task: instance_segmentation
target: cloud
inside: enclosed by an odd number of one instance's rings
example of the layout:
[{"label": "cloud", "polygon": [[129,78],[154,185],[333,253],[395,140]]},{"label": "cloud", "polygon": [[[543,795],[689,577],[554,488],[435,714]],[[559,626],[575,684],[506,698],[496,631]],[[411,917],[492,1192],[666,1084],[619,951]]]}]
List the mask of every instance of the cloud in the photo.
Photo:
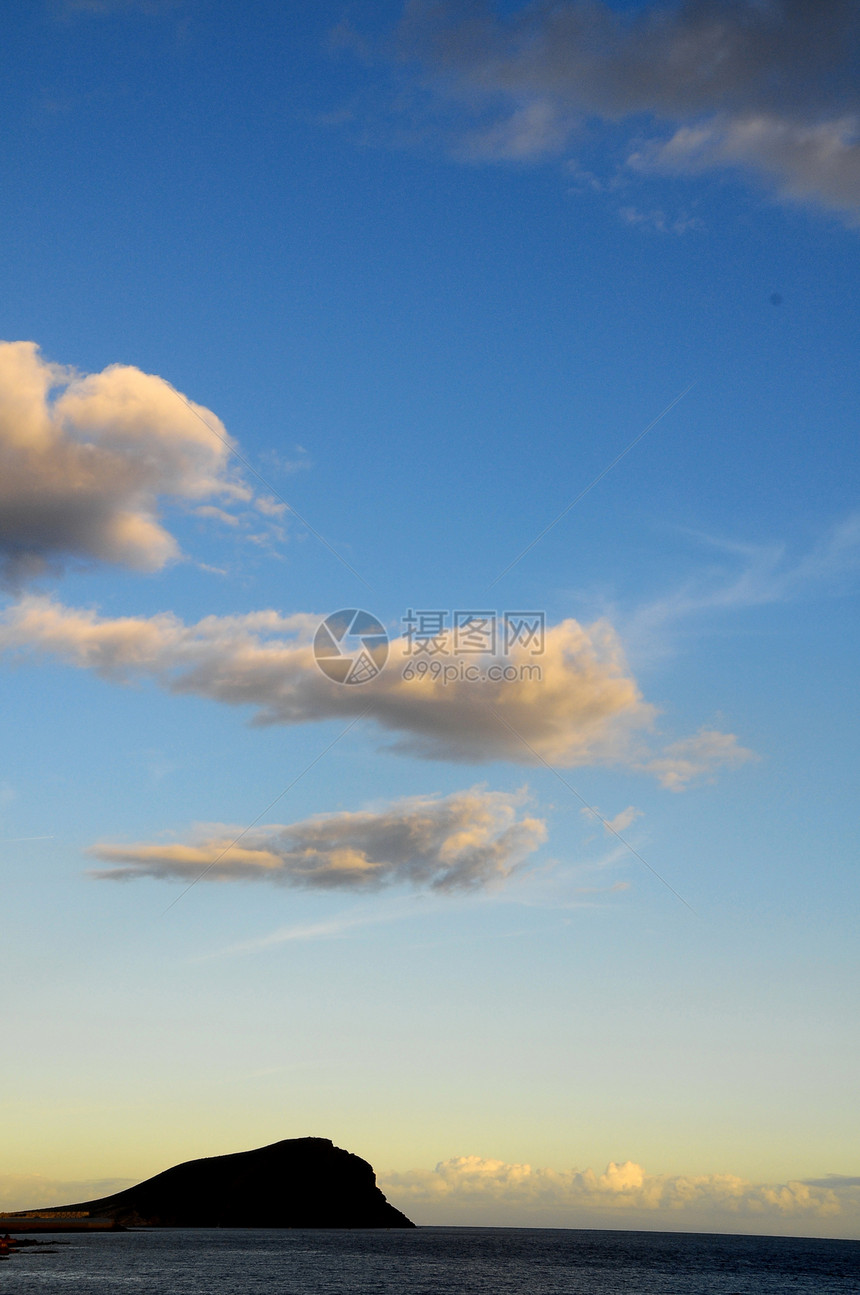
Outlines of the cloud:
[{"label": "cloud", "polygon": [[[543,655],[532,656],[528,647],[519,645],[503,663],[516,676],[512,681],[464,678],[455,665],[450,681],[403,671],[415,663],[403,638],[392,641],[387,667],[368,684],[353,686],[335,683],[320,671],[314,658],[313,638],[321,618],[307,614],[284,616],[270,610],[235,616],[211,616],[189,626],[169,612],[149,617],[103,618],[93,611],[70,608],[50,598],[30,594],[0,613],[0,653],[48,655],[122,683],[151,678],[173,693],[192,693],[226,704],[254,707],[257,724],[291,724],[367,717],[395,736],[394,750],[425,758],[482,762],[501,760],[532,764],[544,761],[570,766],[620,764],[647,771],[656,755],[643,737],[655,722],[656,708],[643,700],[612,627],[604,621],[585,627],[571,619],[547,628]],[[484,658],[480,668],[470,656],[470,665],[484,672],[501,664],[496,658]],[[664,778],[674,757],[670,751],[658,772]],[[704,748],[699,761],[705,773]],[[679,755],[690,766],[688,752]],[[718,763],[727,763],[720,749]]]},{"label": "cloud", "polygon": [[635,169],[690,174],[726,165],[748,166],[773,179],[783,196],[799,200],[815,200],[849,215],[852,224],[860,220],[860,116],[850,115],[837,120],[807,124],[792,122],[774,116],[756,115],[737,119],[720,117],[699,127],[681,127],[667,140],[654,141],[629,156],[628,164]]},{"label": "cloud", "polygon": [[1,1174],[0,1179],[0,1211],[11,1211],[56,1206],[58,1202],[98,1199],[135,1185],[136,1179],[114,1178],[94,1180],[73,1180],[53,1179],[37,1174]]},{"label": "cloud", "polygon": [[579,811],[583,816],[593,822],[602,820],[605,831],[609,834],[624,832],[636,819],[642,817],[643,812],[633,806],[629,806],[610,819],[591,808],[583,808]]},{"label": "cloud", "polygon": [[295,458],[288,458],[276,450],[270,449],[262,451],[260,455],[261,459],[271,471],[287,475],[306,470],[313,466],[312,462],[305,447],[298,444],[294,446]]},{"label": "cloud", "polygon": [[143,571],[156,571],[180,554],[176,541],[160,522],[160,501],[172,499],[207,507],[206,499],[248,500],[251,493],[229,469],[231,439],[216,414],[179,396],[165,380],[131,366],[115,364],[96,374],[84,375],[45,360],[34,342],[1,342],[0,347],[0,578],[12,586],[71,559],[112,562]]},{"label": "cloud", "polygon": [[701,729],[695,736],[670,743],[660,755],[645,762],[642,767],[657,776],[663,786],[672,791],[683,791],[693,781],[712,774],[720,768],[735,768],[755,757],[753,753],[740,745],[734,735],[712,730]]},{"label": "cloud", "polygon": [[660,233],[672,233],[680,235],[692,230],[702,230],[703,224],[698,217],[682,216],[671,218],[661,209],[655,209],[645,212],[634,206],[627,206],[620,209],[619,214],[622,220],[629,225],[646,227]]},{"label": "cloud", "polygon": [[704,574],[675,590],[638,608],[633,615],[621,619],[625,639],[640,660],[664,653],[671,636],[666,632],[686,620],[715,612],[725,612],[784,603],[815,593],[836,594],[851,587],[860,568],[860,513],[854,513],[829,528],[802,554],[792,554],[784,543],[753,544],[730,541],[708,535],[694,535],[695,539],[720,555],[719,562],[710,562]]},{"label": "cloud", "polygon": [[372,910],[366,908],[336,915],[332,918],[314,922],[293,924],[281,927],[262,936],[240,942],[210,953],[198,956],[194,961],[208,961],[216,958],[256,953],[287,943],[337,939],[359,928],[395,921],[416,911],[413,907],[407,909],[403,907],[389,908],[381,907],[378,898]]},{"label": "cloud", "polygon": [[780,1184],[755,1184],[733,1174],[651,1176],[636,1162],[611,1163],[601,1175],[590,1169],[561,1171],[469,1155],[442,1161],[432,1170],[380,1175],[382,1189],[404,1209],[422,1222],[444,1221],[537,1224],[561,1226],[625,1226],[695,1230],[703,1221],[733,1230],[774,1226],[778,1230],[803,1229],[818,1221],[849,1217],[860,1222],[860,1193],[851,1201],[824,1186],[796,1181]]},{"label": "cloud", "polygon": [[229,526],[234,527],[239,525],[239,519],[236,515],[214,505],[202,505],[193,509],[194,515],[208,520],[213,520]]},{"label": "cloud", "polygon": [[91,874],[99,879],[122,880],[141,876],[191,881],[207,868],[206,881],[258,880],[293,887],[317,889],[374,890],[401,884],[437,892],[477,890],[508,877],[546,838],[545,823],[533,817],[517,817],[523,796],[474,788],[442,798],[414,797],[397,801],[378,811],[329,813],[288,825],[270,825],[246,831],[237,845],[232,844],[242,829],[222,826],[200,829],[190,844],[98,844],[89,851],[97,859],[117,866]]},{"label": "cloud", "polygon": [[[784,197],[815,201],[845,215],[852,223],[860,217],[860,87],[856,75],[860,12],[853,0],[686,0],[625,9],[597,0],[528,4],[503,17],[476,0],[454,4],[411,0],[398,33],[401,59],[419,71],[423,89],[456,112],[455,151],[472,158],[537,158],[563,151],[582,123],[636,121],[635,132],[641,138],[643,116],[661,131],[660,137],[628,147],[628,161],[633,170],[655,169],[691,173],[718,167],[742,167],[771,182]],[[464,112],[474,124],[463,128]]]},{"label": "cloud", "polygon": [[281,518],[287,511],[287,506],[284,502],[268,497],[258,497],[255,502],[255,506],[259,512],[266,516]]}]

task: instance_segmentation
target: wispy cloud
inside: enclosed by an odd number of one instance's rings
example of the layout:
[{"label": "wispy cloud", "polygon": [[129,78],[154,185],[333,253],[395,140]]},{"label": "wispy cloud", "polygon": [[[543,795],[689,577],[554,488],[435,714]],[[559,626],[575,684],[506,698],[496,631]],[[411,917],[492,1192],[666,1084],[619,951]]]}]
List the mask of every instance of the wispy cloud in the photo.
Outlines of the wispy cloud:
[{"label": "wispy cloud", "polygon": [[238,956],[262,952],[287,944],[339,939],[365,927],[396,921],[414,914],[417,910],[413,901],[410,905],[382,906],[377,899],[372,909],[353,910],[314,922],[303,922],[284,925],[264,935],[230,945],[225,948],[200,956],[196,961],[207,961],[221,957]]},{"label": "wispy cloud", "polygon": [[633,806],[628,806],[627,808],[619,812],[613,818],[608,818],[602,815],[596,809],[586,808],[581,808],[580,813],[592,823],[602,822],[605,831],[609,834],[624,832],[634,821],[642,816],[642,812]]},{"label": "wispy cloud", "polygon": [[44,841],[57,839],[52,835],[43,835],[41,836],[27,836],[12,838],[8,838],[0,841],[0,844],[14,844],[35,841]]},{"label": "wispy cloud", "polygon": [[[546,838],[544,821],[519,813],[523,796],[475,788],[444,797],[411,797],[390,804],[382,810],[325,814],[287,825],[269,825],[246,831],[240,844],[233,844],[240,829],[219,825],[197,829],[191,842],[168,844],[97,844],[89,851],[95,858],[116,866],[92,872],[98,879],[123,880],[143,876],[193,882],[205,870],[206,881],[262,881],[299,888],[360,891],[403,885],[432,892],[473,891],[506,879]],[[273,939],[303,938],[294,929]]]},{"label": "wispy cloud", "polygon": [[689,784],[702,778],[711,778],[719,769],[734,769],[755,758],[753,752],[741,746],[734,735],[714,730],[701,729],[696,735],[668,744],[662,753],[643,762],[642,769],[656,775],[664,787],[675,792],[685,790]]},{"label": "wispy cloud", "polygon": [[622,207],[619,212],[620,217],[626,224],[648,228],[658,233],[667,233],[679,235],[695,230],[696,231],[703,229],[703,223],[700,218],[688,215],[669,216],[662,208],[653,208],[646,211],[633,205]]},{"label": "wispy cloud", "polygon": [[92,611],[70,608],[47,597],[27,596],[0,614],[0,652],[49,655],[121,683],[149,677],[173,693],[194,693],[227,704],[254,707],[258,724],[291,724],[366,716],[397,736],[393,749],[426,758],[481,762],[505,760],[528,764],[544,761],[569,766],[620,764],[646,771],[651,760],[662,757],[661,778],[673,756],[649,738],[658,711],[644,699],[627,666],[621,644],[611,625],[604,620],[586,627],[571,619],[547,628],[543,654],[534,658],[527,647],[518,647],[504,662],[517,676],[510,682],[487,677],[473,682],[459,675],[451,681],[403,671],[413,660],[403,639],[392,642],[388,666],[374,680],[359,687],[337,684],[320,672],[314,657],[313,638],[321,618],[304,613],[285,617],[271,610],[230,617],[210,616],[190,626],[168,612],[151,617],[104,618]]},{"label": "wispy cloud", "polygon": [[298,444],[293,449],[294,457],[288,457],[273,449],[264,450],[259,457],[270,473],[277,473],[289,475],[312,468],[313,464],[305,447]]},{"label": "wispy cloud", "polygon": [[820,594],[831,594],[847,588],[860,571],[860,514],[854,513],[832,526],[804,552],[794,553],[786,543],[748,544],[706,534],[692,537],[712,555],[703,573],[636,609],[632,614],[620,617],[625,642],[633,645],[637,654],[665,651],[671,640],[671,631],[683,622],[715,612],[731,612],[787,602]]}]

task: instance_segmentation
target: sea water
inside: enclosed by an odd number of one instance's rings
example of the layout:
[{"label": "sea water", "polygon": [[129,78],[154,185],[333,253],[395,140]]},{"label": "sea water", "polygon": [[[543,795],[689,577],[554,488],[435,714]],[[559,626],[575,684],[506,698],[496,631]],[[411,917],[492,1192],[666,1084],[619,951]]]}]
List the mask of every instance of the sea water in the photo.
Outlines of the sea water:
[{"label": "sea water", "polygon": [[252,1295],[506,1295],[753,1295],[856,1295],[860,1292],[860,1242],[716,1235],[566,1230],[423,1228],[403,1231],[209,1230],[148,1231],[56,1236],[56,1248],[25,1251],[0,1264],[0,1290],[15,1295]]}]

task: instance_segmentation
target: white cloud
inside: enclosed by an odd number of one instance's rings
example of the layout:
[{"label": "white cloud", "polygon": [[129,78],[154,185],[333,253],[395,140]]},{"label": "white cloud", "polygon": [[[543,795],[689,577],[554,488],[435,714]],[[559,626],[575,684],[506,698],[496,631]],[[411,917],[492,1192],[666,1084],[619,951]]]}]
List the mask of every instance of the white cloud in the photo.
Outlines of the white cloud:
[{"label": "white cloud", "polygon": [[[458,675],[448,682],[426,676],[403,677],[404,668],[414,662],[403,639],[393,641],[387,666],[373,681],[358,687],[334,683],[317,668],[312,643],[320,618],[303,613],[285,617],[272,610],[231,617],[210,616],[190,626],[169,612],[149,617],[104,618],[92,611],[69,608],[47,597],[26,596],[0,614],[0,652],[48,655],[122,683],[148,677],[174,693],[193,693],[227,704],[255,707],[255,723],[290,724],[365,716],[396,736],[395,750],[426,758],[482,762],[501,760],[532,764],[544,761],[569,766],[621,764],[646,771],[659,756],[645,740],[657,709],[643,700],[612,627],[604,621],[585,627],[571,619],[547,628],[543,655],[534,656],[519,646],[505,662],[518,676],[513,682],[488,679],[472,682]],[[656,773],[668,778],[675,753],[670,749]],[[680,751],[679,777],[692,772],[689,752]],[[700,742],[700,772],[706,773],[706,750]],[[715,740],[712,747],[721,765],[728,762]]]},{"label": "white cloud", "polygon": [[206,507],[208,499],[248,500],[252,494],[229,468],[231,439],[216,414],[183,398],[161,378],[127,365],[112,365],[98,374],[82,375],[44,359],[33,342],[1,342],[0,347],[0,577],[12,585],[70,559],[116,563],[144,571],[156,571],[180,554],[177,542],[160,521],[161,502],[171,499]]},{"label": "white cloud", "polygon": [[731,1174],[691,1175],[650,1175],[636,1162],[611,1163],[601,1175],[590,1169],[556,1170],[469,1155],[442,1161],[431,1171],[380,1174],[380,1184],[388,1196],[417,1221],[564,1226],[629,1226],[672,1230],[711,1227],[734,1231],[752,1230],[799,1231],[836,1219],[857,1226],[860,1221],[860,1191],[855,1188],[837,1194],[831,1187],[795,1181],[778,1184],[755,1184]]},{"label": "white cloud", "polygon": [[411,796],[377,811],[345,812],[322,815],[291,824],[254,827],[233,846],[242,829],[221,825],[199,829],[190,843],[125,845],[101,843],[89,850],[96,859],[116,865],[91,874],[100,879],[123,880],[138,876],[193,881],[207,868],[206,881],[255,880],[295,887],[320,889],[373,890],[401,884],[437,892],[478,890],[506,878],[546,839],[544,822],[529,816],[517,817],[523,797],[475,788],[440,798]]}]

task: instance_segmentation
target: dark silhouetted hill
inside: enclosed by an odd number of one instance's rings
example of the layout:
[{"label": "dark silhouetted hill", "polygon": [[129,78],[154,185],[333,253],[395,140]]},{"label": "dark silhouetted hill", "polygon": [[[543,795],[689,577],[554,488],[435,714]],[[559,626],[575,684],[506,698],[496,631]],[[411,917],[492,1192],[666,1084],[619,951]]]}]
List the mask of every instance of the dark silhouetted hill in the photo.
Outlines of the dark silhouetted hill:
[{"label": "dark silhouetted hill", "polygon": [[260,1149],[185,1162],[133,1187],[104,1198],[66,1206],[25,1212],[40,1217],[68,1217],[110,1219],[122,1226],[269,1228],[403,1228],[416,1226],[388,1202],[376,1183],[374,1171],[368,1162],[333,1145],[328,1139],[310,1137],[284,1140]]}]

